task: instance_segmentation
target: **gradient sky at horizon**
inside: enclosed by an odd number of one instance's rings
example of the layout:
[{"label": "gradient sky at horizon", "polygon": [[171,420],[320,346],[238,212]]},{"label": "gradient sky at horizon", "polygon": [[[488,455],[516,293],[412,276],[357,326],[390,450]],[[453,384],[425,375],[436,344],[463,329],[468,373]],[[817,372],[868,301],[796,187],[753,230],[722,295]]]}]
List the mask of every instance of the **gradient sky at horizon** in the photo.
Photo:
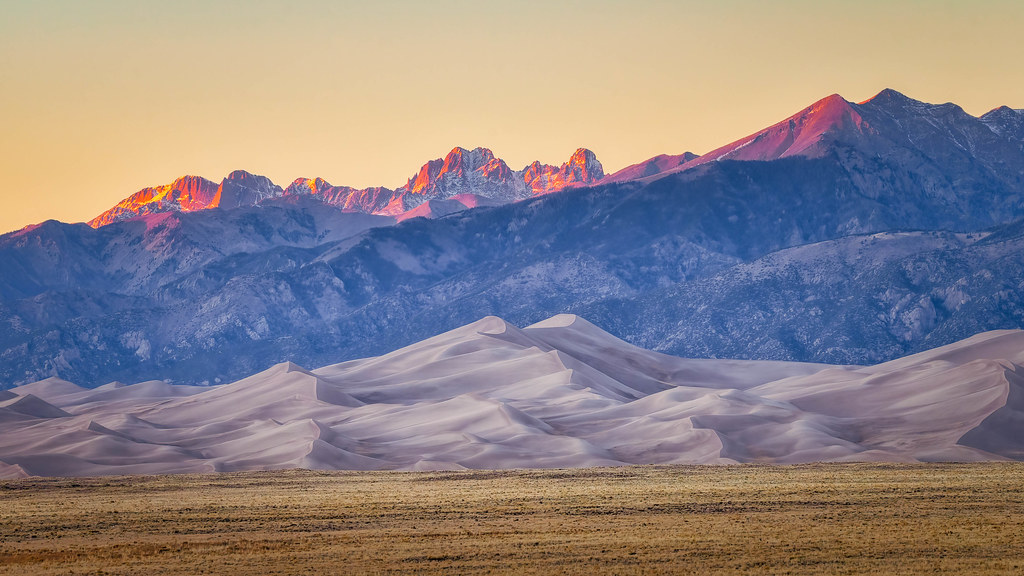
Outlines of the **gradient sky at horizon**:
[{"label": "gradient sky at horizon", "polygon": [[888,87],[927,102],[956,102],[976,116],[1002,104],[1024,109],[1024,77],[1017,68],[1024,59],[1024,3],[1005,0],[779,1],[719,0],[714,2],[633,0],[467,2],[461,0],[295,1],[6,0],[0,24],[0,233],[47,219],[86,221],[142,187],[166,184],[182,174],[196,174],[218,181],[235,168],[266,175],[282,186],[301,176],[320,176],[336,185],[397,187],[426,162],[457,146],[490,148],[515,170],[534,160],[560,165],[579,146],[591,148],[610,172],[660,153],[705,152],[763,128],[834,92],[859,102]]}]

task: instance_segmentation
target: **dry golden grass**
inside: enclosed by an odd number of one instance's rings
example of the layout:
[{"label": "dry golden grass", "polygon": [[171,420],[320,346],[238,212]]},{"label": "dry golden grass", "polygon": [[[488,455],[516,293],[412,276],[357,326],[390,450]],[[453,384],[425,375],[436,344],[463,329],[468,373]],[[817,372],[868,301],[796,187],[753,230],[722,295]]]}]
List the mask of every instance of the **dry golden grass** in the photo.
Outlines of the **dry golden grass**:
[{"label": "dry golden grass", "polygon": [[696,467],[650,467],[541,471],[439,473],[361,473],[296,471],[182,476],[28,480],[0,482],[0,574],[174,574],[449,573],[706,574],[743,572],[780,574],[1019,573],[1024,570],[1024,464],[855,465]]}]

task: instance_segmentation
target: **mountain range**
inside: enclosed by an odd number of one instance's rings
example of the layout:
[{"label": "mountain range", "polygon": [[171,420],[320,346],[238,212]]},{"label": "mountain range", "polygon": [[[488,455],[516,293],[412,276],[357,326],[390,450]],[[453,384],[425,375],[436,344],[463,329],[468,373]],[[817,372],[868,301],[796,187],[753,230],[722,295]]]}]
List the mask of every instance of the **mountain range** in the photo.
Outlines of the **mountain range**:
[{"label": "mountain range", "polygon": [[168,185],[146,188],[133,194],[88,222],[94,228],[144,215],[168,212],[188,212],[217,208],[228,209],[253,206],[272,199],[307,197],[347,211],[393,216],[399,220],[420,216],[437,216],[479,205],[512,202],[577,186],[591,184],[603,178],[603,167],[591,151],[581,148],[559,167],[534,162],[518,171],[512,171],[504,161],[485,148],[468,150],[457,146],[444,157],[426,163],[405,185],[393,190],[381,187],[360,189],[344,186],[334,186],[322,179],[299,178],[283,189],[267,178],[240,170],[232,172],[218,184],[197,176],[183,176]]},{"label": "mountain range", "polygon": [[354,190],[302,178],[283,190],[265,178],[237,171],[219,184],[188,176],[168,186],[140,191],[87,225],[50,221],[0,237],[0,384],[3,388],[56,376],[87,386],[157,379],[189,384],[232,382],[284,361],[313,366],[380,355],[492,314],[526,326],[558,313],[576,313],[634,344],[679,356],[872,365],[961,340],[980,332],[1024,327],[1024,111],[1002,107],[976,118],[953,104],[927,104],[888,89],[860,104],[830,95],[781,122],[706,154],[660,155],[606,176],[593,154],[582,149],[560,168],[535,164],[515,172],[485,149],[455,149],[445,158],[429,162],[400,188]]},{"label": "mountain range", "polygon": [[[857,105],[834,93],[779,123],[701,156],[688,152],[678,155],[660,155],[607,175],[592,151],[580,147],[567,161],[558,167],[535,162],[515,172],[489,149],[456,147],[445,156],[425,163],[404,185],[397,188],[334,186],[322,179],[298,178],[284,189],[266,178],[238,169],[218,183],[196,176],[183,176],[170,184],[139,190],[87,223],[97,227],[147,214],[254,206],[268,200],[304,196],[350,211],[392,216],[400,220],[418,216],[439,216],[472,207],[519,201],[569,188],[660,178],[719,161],[771,161],[787,158],[834,158],[852,177],[866,179],[855,183],[861,191],[880,195],[913,186],[941,201],[970,202],[973,195],[1003,188],[1019,189],[1023,177],[1019,168],[1024,130],[1024,112],[1003,106],[975,119],[954,104],[932,105],[915,101],[889,88]],[[1008,198],[1011,214],[1021,198]]]}]

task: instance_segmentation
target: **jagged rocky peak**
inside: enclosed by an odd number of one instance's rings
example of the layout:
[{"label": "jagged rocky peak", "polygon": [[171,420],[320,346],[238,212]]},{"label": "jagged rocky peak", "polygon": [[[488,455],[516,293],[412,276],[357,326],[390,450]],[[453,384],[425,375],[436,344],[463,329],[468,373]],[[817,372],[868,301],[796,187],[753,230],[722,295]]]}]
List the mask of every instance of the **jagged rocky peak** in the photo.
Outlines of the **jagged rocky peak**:
[{"label": "jagged rocky peak", "polygon": [[1019,141],[1024,145],[1024,110],[1013,109],[1007,106],[1001,106],[981,116],[980,120],[990,128],[995,133],[1005,137],[1012,138]]},{"label": "jagged rocky peak", "polygon": [[166,211],[193,211],[208,208],[217,194],[218,184],[199,176],[187,175],[176,179],[171,184],[144,188],[124,199],[116,205],[88,222],[89,226],[96,228],[108,224],[141,215]]},{"label": "jagged rocky peak", "polygon": [[542,174],[546,166],[535,160],[530,164],[524,168],[523,173],[524,178],[528,181],[531,181]]},{"label": "jagged rocky peak", "polygon": [[252,189],[280,190],[280,187],[275,184],[267,177],[253,174],[244,170],[234,170],[221,182],[221,186],[227,184],[241,186]]},{"label": "jagged rocky peak", "polygon": [[514,176],[513,172],[502,159],[494,157],[490,150],[486,149],[476,149],[481,150],[489,156],[489,160],[481,167],[482,172],[485,177],[492,180],[508,181]]},{"label": "jagged rocky peak", "polygon": [[200,176],[192,175],[185,175],[174,180],[170,186],[173,191],[177,191],[182,195],[195,196],[199,196],[212,188],[215,189],[217,184]]},{"label": "jagged rocky peak", "polygon": [[282,195],[283,191],[266,177],[254,175],[243,170],[235,170],[218,184],[199,176],[187,175],[178,178],[168,185],[144,188],[126,198],[113,207],[88,222],[94,228],[140,216],[168,212],[188,212],[218,207],[234,207],[252,205],[263,199]]},{"label": "jagged rocky peak", "polygon": [[264,176],[255,175],[243,170],[234,170],[221,183],[214,199],[210,207],[218,207],[229,208],[254,205],[263,200],[283,195],[283,190],[268,178]]},{"label": "jagged rocky peak", "polygon": [[593,152],[585,148],[578,148],[570,158],[569,162],[561,168],[565,171],[568,181],[583,183],[592,183],[604,177],[603,167]]},{"label": "jagged rocky peak", "polygon": [[898,117],[910,114],[921,114],[924,110],[932,113],[949,114],[965,117],[969,115],[959,106],[953,103],[933,104],[911,98],[891,88],[886,88],[873,97],[860,103],[858,107],[867,111],[880,111]]},{"label": "jagged rocky peak", "polygon": [[409,193],[435,195],[439,188],[457,187],[469,179],[483,180],[505,184],[512,176],[512,172],[503,160],[496,158],[491,150],[480,147],[470,150],[460,147],[454,147],[444,158],[430,161],[423,165],[415,176],[411,177],[403,189]]},{"label": "jagged rocky peak", "polygon": [[512,172],[503,160],[495,157],[490,149],[478,147],[470,151],[457,146],[446,156],[440,174],[457,174],[461,176],[469,172],[480,172],[486,179],[504,181],[511,177]]},{"label": "jagged rocky peak", "polygon": [[1010,106],[1003,105],[987,113],[981,117],[983,119],[989,117],[1012,118],[1019,118],[1024,119],[1024,109],[1015,109],[1008,107]]},{"label": "jagged rocky peak", "polygon": [[426,162],[420,169],[407,183],[403,188],[413,193],[421,193],[436,180],[444,163],[444,159],[437,159]]},{"label": "jagged rocky peak", "polygon": [[317,177],[313,179],[305,178],[299,178],[293,181],[289,186],[284,189],[283,195],[287,196],[296,195],[313,195],[325,193],[333,188],[331,184],[322,178]]},{"label": "jagged rocky peak", "polygon": [[600,180],[604,177],[603,167],[593,152],[585,148],[579,148],[573,154],[568,161],[557,167],[540,163],[536,161],[529,165],[519,172],[526,185],[534,195],[545,194],[558,191],[569,187],[593,184]]},{"label": "jagged rocky peak", "polygon": [[592,152],[584,148],[578,149],[568,161],[560,166],[546,165],[536,161],[517,171],[511,170],[505,161],[495,156],[491,150],[484,148],[469,149],[457,147],[444,157],[426,163],[397,193],[405,210],[413,209],[421,202],[431,199],[446,199],[462,194],[473,194],[501,202],[509,202],[560,190],[569,186],[595,183],[603,177],[603,168]]},{"label": "jagged rocky peak", "polygon": [[477,169],[495,160],[495,156],[490,149],[479,147],[469,150],[459,147],[455,147],[446,155],[443,166],[447,170],[452,170],[458,167],[467,167],[470,169]]},{"label": "jagged rocky peak", "polygon": [[177,179],[170,185],[171,189],[167,195],[168,199],[177,202],[181,207],[183,212],[203,209],[207,207],[216,194],[217,185],[213,182],[199,176],[187,175]]},{"label": "jagged rocky peak", "polygon": [[88,223],[95,227],[152,213],[190,211],[211,208],[231,208],[255,205],[263,201],[284,196],[308,196],[345,210],[396,216],[414,208],[426,200],[445,200],[457,196],[469,194],[501,204],[560,190],[569,186],[595,183],[603,177],[603,168],[592,152],[583,148],[578,149],[567,162],[558,167],[534,162],[522,170],[514,171],[488,148],[479,147],[471,149],[455,147],[445,156],[427,162],[401,187],[396,190],[379,187],[357,189],[346,186],[334,186],[322,178],[298,178],[283,189],[268,178],[242,170],[233,171],[218,184],[195,176],[185,176],[166,186],[143,189]]}]

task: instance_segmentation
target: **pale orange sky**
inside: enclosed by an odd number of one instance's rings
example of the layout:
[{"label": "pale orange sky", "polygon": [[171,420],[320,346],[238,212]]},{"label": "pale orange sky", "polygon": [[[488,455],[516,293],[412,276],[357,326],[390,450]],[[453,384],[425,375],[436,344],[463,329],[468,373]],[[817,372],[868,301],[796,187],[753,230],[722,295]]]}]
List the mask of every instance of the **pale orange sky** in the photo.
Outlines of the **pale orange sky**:
[{"label": "pale orange sky", "polygon": [[1017,1],[794,1],[516,1],[510,2],[381,0],[376,2],[300,1],[5,0],[0,26],[0,233],[47,219],[85,221],[142,187],[164,184],[187,173],[218,181],[235,168],[265,175],[284,187],[296,177],[322,177],[337,185],[398,187],[427,160],[442,156],[454,146],[487,146],[517,170],[533,160],[560,165],[580,145],[592,149],[610,172],[660,153],[705,152],[771,124],[834,92],[858,102],[889,86],[925,102],[956,102],[976,116],[1002,104],[1024,109],[1023,41],[1024,3]]}]

